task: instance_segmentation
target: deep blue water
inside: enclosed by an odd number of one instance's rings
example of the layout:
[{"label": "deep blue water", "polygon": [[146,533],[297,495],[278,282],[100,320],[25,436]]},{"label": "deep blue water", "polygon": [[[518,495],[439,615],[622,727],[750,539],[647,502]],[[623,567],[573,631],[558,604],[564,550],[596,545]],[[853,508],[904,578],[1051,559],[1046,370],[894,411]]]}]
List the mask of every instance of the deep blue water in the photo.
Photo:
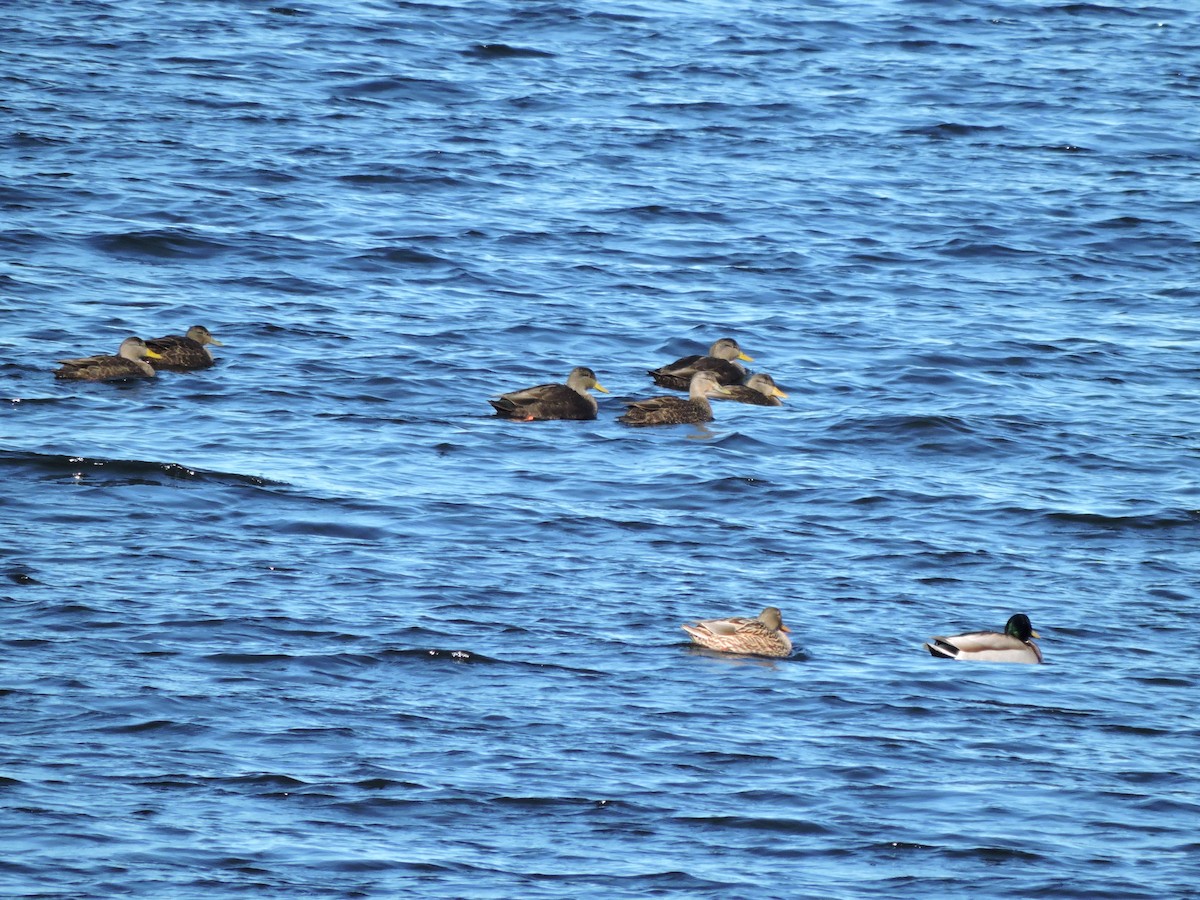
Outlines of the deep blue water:
[{"label": "deep blue water", "polygon": [[[1190,3],[333,2],[9,2],[1,48],[0,437],[3,652],[0,686],[0,894],[25,897],[832,897],[1023,896],[1141,898],[1200,896],[1200,738],[1197,612],[1200,607],[1200,128],[1200,10]],[[625,399],[661,394],[644,372],[731,334],[791,395],[778,410],[718,404],[711,426],[632,430],[615,422]],[[124,336],[177,333],[201,322],[225,342],[214,369],[124,385],[57,382],[56,359],[114,350]],[[564,376],[575,365],[591,365],[607,388],[597,421],[517,424],[492,419],[488,396]],[[680,622],[781,606],[799,649],[786,661],[720,657],[691,649]],[[1038,667],[939,662],[920,649],[929,635],[1000,625],[1017,610],[1030,614],[1048,664]]]}]

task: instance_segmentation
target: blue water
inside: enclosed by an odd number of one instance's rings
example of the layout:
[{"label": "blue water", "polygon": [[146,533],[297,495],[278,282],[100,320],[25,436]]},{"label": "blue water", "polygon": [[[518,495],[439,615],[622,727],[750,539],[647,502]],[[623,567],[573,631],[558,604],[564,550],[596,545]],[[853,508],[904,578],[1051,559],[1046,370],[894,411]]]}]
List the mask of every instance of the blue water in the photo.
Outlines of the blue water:
[{"label": "blue water", "polygon": [[[1200,738],[1197,612],[1200,607],[1200,130],[1200,11],[1192,3],[735,3],[326,0],[298,3],[14,0],[5,7],[0,258],[0,596],[4,617],[0,728],[0,894],[36,898],[449,897],[1200,897]],[[711,426],[632,430],[615,422],[625,400],[661,394],[644,372],[729,334],[790,394],[781,409],[718,404]],[[224,341],[214,369],[124,385],[56,382],[56,359],[114,350],[124,336],[178,333],[199,322]],[[610,390],[595,422],[510,423],[490,417],[489,395],[566,376],[586,364]],[[786,661],[720,657],[690,648],[680,622],[762,609],[780,606],[799,649]],[[921,651],[928,636],[999,625],[1022,610],[1042,635],[1043,667],[941,662]]]}]

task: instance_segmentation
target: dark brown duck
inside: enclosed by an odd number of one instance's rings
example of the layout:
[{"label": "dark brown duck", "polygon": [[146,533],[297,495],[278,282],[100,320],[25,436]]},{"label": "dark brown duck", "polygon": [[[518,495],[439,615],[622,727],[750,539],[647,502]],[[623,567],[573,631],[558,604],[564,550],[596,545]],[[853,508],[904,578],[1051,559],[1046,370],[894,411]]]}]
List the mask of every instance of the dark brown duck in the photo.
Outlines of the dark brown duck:
[{"label": "dark brown duck", "polygon": [[727,389],[718,383],[716,375],[709,371],[701,371],[692,376],[687,399],[674,396],[657,397],[629,403],[627,412],[617,420],[627,425],[640,426],[705,423],[713,420],[712,408],[707,396],[710,391],[722,392]]},{"label": "dark brown duck", "polygon": [[752,405],[771,406],[782,406],[781,398],[787,398],[787,394],[777,387],[772,377],[765,373],[755,373],[743,385],[726,385],[726,392],[714,394],[712,399],[734,401]]},{"label": "dark brown duck", "polygon": [[733,338],[721,338],[712,345],[707,356],[695,355],[684,357],[670,364],[648,372],[658,385],[677,390],[688,390],[693,375],[701,371],[708,371],[714,374],[719,384],[739,384],[746,377],[746,370],[734,360],[752,361],[752,357],[745,354]]},{"label": "dark brown duck", "polygon": [[184,370],[206,368],[214,364],[213,356],[207,345],[223,346],[222,342],[216,339],[205,326],[195,325],[188,329],[186,335],[169,335],[147,341],[148,347],[160,356],[152,363],[155,369]]},{"label": "dark brown duck", "polygon": [[58,360],[62,365],[55,373],[56,378],[73,380],[104,381],[154,377],[156,373],[146,359],[155,359],[158,355],[140,338],[132,336],[123,340],[116,355],[98,355],[82,358]]},{"label": "dark brown duck", "polygon": [[576,367],[569,374],[566,383],[549,383],[502,394],[497,398],[488,401],[496,411],[498,417],[522,421],[553,420],[588,420],[596,418],[598,408],[596,399],[588,392],[591,388],[607,394],[607,389],[600,385],[593,370],[586,367]]}]

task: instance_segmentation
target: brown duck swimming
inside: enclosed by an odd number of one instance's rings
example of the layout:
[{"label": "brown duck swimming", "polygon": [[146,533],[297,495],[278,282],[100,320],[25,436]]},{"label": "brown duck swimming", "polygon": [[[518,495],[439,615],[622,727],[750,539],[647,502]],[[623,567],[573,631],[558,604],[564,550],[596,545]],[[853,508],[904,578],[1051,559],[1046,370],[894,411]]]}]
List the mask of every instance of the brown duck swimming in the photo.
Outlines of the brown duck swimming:
[{"label": "brown duck swimming", "polygon": [[657,397],[629,403],[627,411],[617,420],[627,425],[638,426],[702,423],[713,421],[712,408],[707,395],[711,392],[721,392],[727,389],[718,383],[716,375],[709,371],[700,371],[692,376],[688,399],[671,396]]},{"label": "brown duck swimming", "polygon": [[195,325],[188,329],[186,335],[169,335],[147,341],[148,347],[160,356],[152,365],[157,369],[184,370],[211,367],[214,363],[213,355],[206,345],[223,346],[222,342],[216,339],[205,326]]},{"label": "brown duck swimming", "polygon": [[789,628],[783,624],[780,610],[775,607],[767,607],[755,618],[745,618],[737,617],[699,621],[692,625],[681,625],[694,642],[710,649],[726,652],[775,657],[787,657],[792,651],[792,643],[788,636]]},{"label": "brown duck swimming", "polygon": [[540,385],[503,394],[497,399],[487,401],[495,408],[498,417],[523,421],[548,420],[586,420],[595,419],[597,415],[597,401],[588,391],[593,388],[603,393],[608,393],[607,389],[600,385],[593,370],[586,367],[576,367],[570,372],[565,384],[553,383]]},{"label": "brown duck swimming", "polygon": [[771,406],[778,406],[782,405],[780,398],[787,398],[787,394],[777,387],[772,377],[765,373],[755,373],[742,385],[727,385],[725,393],[715,393],[711,399],[728,400],[754,405]]},{"label": "brown duck swimming", "polygon": [[935,657],[965,660],[1042,664],[1043,659],[1040,649],[1030,638],[1041,637],[1032,628],[1028,615],[1015,613],[1007,622],[1004,633],[989,631],[972,632],[948,637],[935,636],[923,646]]},{"label": "brown duck swimming", "polygon": [[695,355],[684,357],[670,364],[648,372],[657,385],[678,390],[688,390],[693,375],[700,371],[709,371],[715,374],[719,384],[738,384],[746,377],[746,370],[734,360],[752,361],[752,357],[745,354],[733,338],[721,338],[712,345],[707,356]]},{"label": "brown duck swimming", "polygon": [[131,336],[123,340],[116,355],[99,355],[83,358],[58,360],[63,366],[55,371],[55,377],[61,379],[97,381],[120,380],[134,378],[155,377],[155,371],[145,359],[155,359],[159,355],[149,348],[141,338]]}]

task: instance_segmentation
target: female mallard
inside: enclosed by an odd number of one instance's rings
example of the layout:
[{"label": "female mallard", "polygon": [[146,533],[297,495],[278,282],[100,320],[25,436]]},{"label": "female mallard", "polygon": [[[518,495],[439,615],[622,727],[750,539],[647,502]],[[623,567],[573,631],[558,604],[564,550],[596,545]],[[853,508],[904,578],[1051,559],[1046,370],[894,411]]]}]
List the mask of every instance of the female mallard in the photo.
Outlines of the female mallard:
[{"label": "female mallard", "polygon": [[713,421],[712,408],[707,396],[709,392],[722,392],[727,389],[718,382],[716,375],[708,371],[701,371],[692,376],[688,399],[671,396],[657,397],[629,403],[627,412],[617,419],[624,424],[634,426],[700,423]]},{"label": "female mallard", "polygon": [[772,406],[778,406],[782,405],[780,398],[787,398],[787,394],[777,387],[771,376],[765,373],[758,373],[751,376],[743,385],[726,385],[726,392],[714,394],[713,399],[734,401],[753,405]]},{"label": "female mallard", "polygon": [[576,367],[570,373],[565,384],[555,383],[545,384],[503,394],[497,399],[488,401],[495,409],[498,417],[523,421],[568,419],[573,420],[588,420],[596,418],[598,408],[596,399],[588,392],[591,388],[607,394],[607,389],[600,385],[593,370],[586,367]]},{"label": "female mallard", "polygon": [[1043,663],[1041,650],[1030,638],[1041,636],[1032,627],[1028,616],[1024,614],[1015,614],[1008,619],[1004,633],[989,631],[972,632],[948,637],[935,636],[925,646],[934,657],[967,660],[1025,663]]},{"label": "female mallard", "polygon": [[55,377],[61,379],[97,381],[118,380],[133,378],[154,377],[155,371],[145,358],[154,359],[159,355],[149,348],[141,338],[131,336],[123,340],[116,355],[99,355],[83,358],[58,360],[63,366],[55,372]]},{"label": "female mallard", "polygon": [[709,371],[715,374],[719,384],[738,384],[745,378],[746,370],[734,360],[752,361],[752,357],[745,354],[733,338],[721,338],[712,345],[707,356],[695,355],[684,357],[670,364],[648,372],[657,385],[678,390],[688,390],[693,375],[700,371]]},{"label": "female mallard", "polygon": [[730,618],[699,621],[693,625],[681,625],[694,642],[710,649],[726,652],[776,657],[787,657],[792,651],[792,643],[788,636],[789,628],[783,624],[780,610],[775,607],[767,607],[755,618]]},{"label": "female mallard", "polygon": [[214,364],[214,358],[207,345],[223,346],[222,342],[216,339],[205,326],[195,325],[189,328],[185,336],[169,335],[147,341],[147,345],[161,357],[153,364],[156,369],[186,370],[191,369],[206,368]]}]

